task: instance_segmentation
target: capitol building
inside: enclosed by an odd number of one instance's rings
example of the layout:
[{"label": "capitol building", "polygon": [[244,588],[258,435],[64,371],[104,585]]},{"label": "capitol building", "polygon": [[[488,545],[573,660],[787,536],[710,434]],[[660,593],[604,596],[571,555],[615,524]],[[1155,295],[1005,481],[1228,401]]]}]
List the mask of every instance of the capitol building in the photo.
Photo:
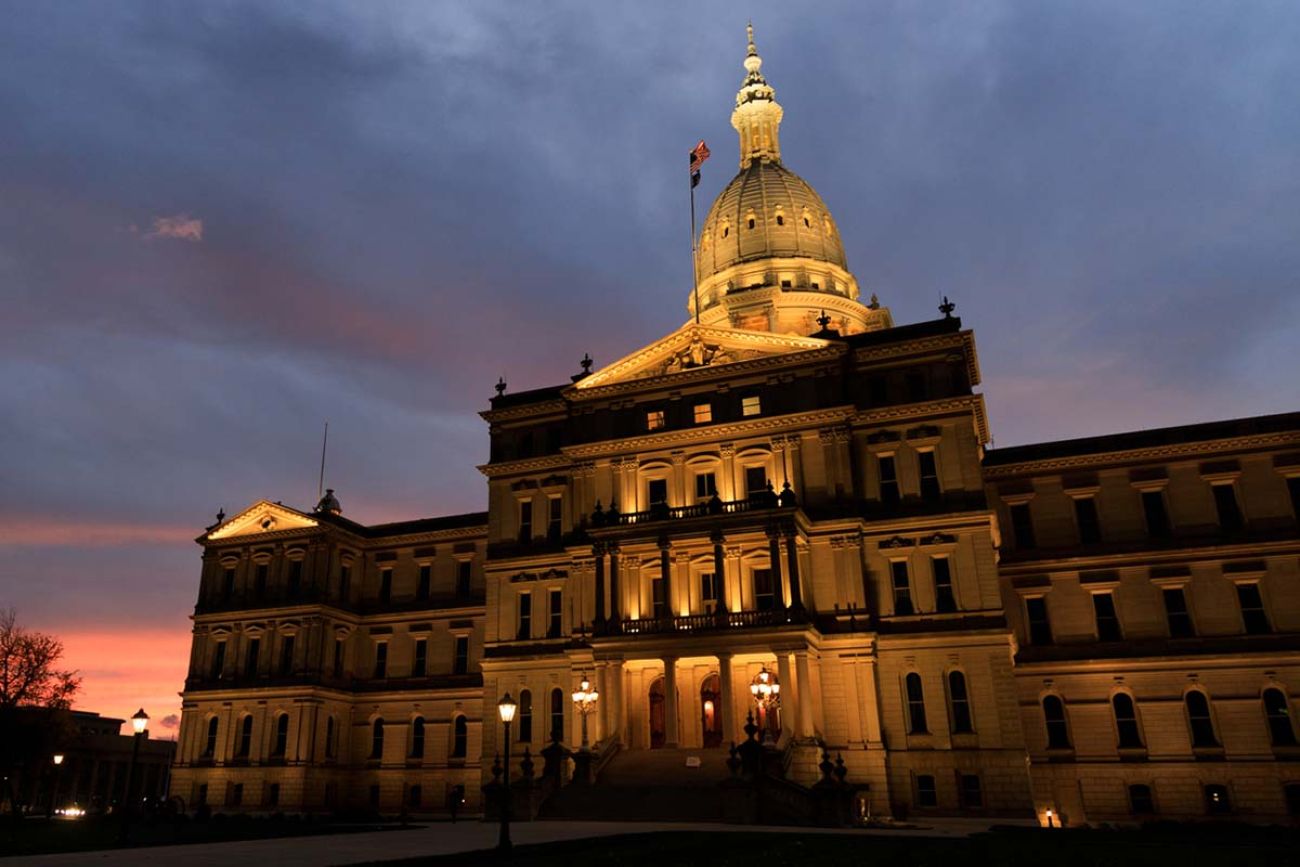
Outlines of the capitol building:
[{"label": "capitol building", "polygon": [[[1074,824],[1227,815],[1254,822],[1300,816],[1300,733],[1292,710],[1300,692],[1300,412],[992,449],[974,336],[946,303],[934,320],[897,325],[884,302],[859,287],[828,203],[786,163],[779,136],[783,113],[751,37],[731,121],[739,136],[739,170],[701,220],[685,325],[656,341],[553,387],[498,394],[481,414],[487,425],[486,511],[364,526],[351,520],[332,491],[310,510],[262,499],[199,536],[203,554],[171,794],[225,812],[323,812],[356,808],[417,815],[484,810],[483,787],[503,771],[524,782],[563,752],[556,786],[534,788],[540,815],[615,815],[624,804],[646,816],[670,807],[713,819],[732,744],[760,740],[790,804],[826,778],[829,760],[862,817],[976,816]],[[518,705],[507,750],[496,704],[506,692]],[[584,679],[600,697],[583,714],[572,696]]]}]

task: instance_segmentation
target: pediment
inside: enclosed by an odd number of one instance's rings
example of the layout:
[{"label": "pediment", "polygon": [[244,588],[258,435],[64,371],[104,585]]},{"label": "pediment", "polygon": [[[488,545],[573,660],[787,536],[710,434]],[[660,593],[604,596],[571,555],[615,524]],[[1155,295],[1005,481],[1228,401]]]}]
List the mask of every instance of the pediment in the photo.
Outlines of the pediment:
[{"label": "pediment", "polygon": [[206,538],[211,541],[226,539],[234,537],[313,528],[319,526],[317,521],[305,514],[279,504],[262,500],[207,533]]},{"label": "pediment", "polygon": [[583,390],[678,374],[742,362],[826,348],[832,344],[825,339],[723,328],[700,326],[690,323],[676,331],[578,381],[576,389]]}]

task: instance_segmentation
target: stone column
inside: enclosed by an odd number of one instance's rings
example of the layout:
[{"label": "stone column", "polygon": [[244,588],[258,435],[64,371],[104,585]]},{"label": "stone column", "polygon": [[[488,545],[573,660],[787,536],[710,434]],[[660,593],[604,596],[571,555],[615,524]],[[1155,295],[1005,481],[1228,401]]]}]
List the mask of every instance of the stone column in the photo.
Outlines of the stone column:
[{"label": "stone column", "polygon": [[596,730],[590,733],[590,740],[594,743],[598,742],[605,737],[610,730],[609,719],[611,706],[607,675],[608,663],[603,660],[595,661],[594,684],[599,696],[597,703],[597,713],[594,720]]},{"label": "stone column", "polygon": [[809,661],[807,650],[796,650],[795,654],[797,686],[797,736],[802,739],[807,739],[813,737],[813,695]]},{"label": "stone column", "polygon": [[775,526],[768,526],[767,531],[769,546],[769,557],[774,591],[777,595],[777,608],[783,608],[788,607],[784,597],[780,545],[780,528]]},{"label": "stone column", "polygon": [[780,650],[776,652],[778,669],[777,675],[781,688],[781,724],[782,732],[781,741],[785,742],[794,736],[795,722],[797,718],[799,701],[801,697],[798,693],[791,675],[789,652],[785,650]]},{"label": "stone column", "polygon": [[720,452],[722,464],[722,472],[719,481],[719,495],[721,499],[729,501],[738,499],[735,475],[735,446],[731,443],[725,443],[720,445]]},{"label": "stone column", "polygon": [[594,581],[594,596],[595,600],[594,623],[598,626],[605,622],[605,545],[597,542],[593,547],[595,576]]},{"label": "stone column", "polygon": [[615,630],[620,625],[623,615],[620,603],[620,578],[619,561],[620,555],[616,543],[610,543],[606,547],[610,555],[609,584],[609,601],[610,617],[615,621]]},{"label": "stone column", "polygon": [[662,589],[666,613],[669,618],[675,616],[671,561],[671,547],[668,539],[665,535],[659,540]]},{"label": "stone column", "polygon": [[676,670],[677,656],[664,656],[662,660],[664,668],[665,702],[665,748],[677,748],[679,744],[678,717],[677,674]]},{"label": "stone column", "polygon": [[738,612],[746,609],[746,593],[743,585],[744,581],[743,570],[741,566],[741,558],[743,551],[742,546],[728,546],[725,550],[726,557],[730,562],[730,568],[727,570],[734,584],[734,594],[726,594],[733,603],[733,610]]},{"label": "stone column", "polygon": [[799,572],[796,531],[791,527],[786,530],[787,565],[790,609],[801,611],[803,606]]},{"label": "stone column", "polygon": [[716,604],[720,622],[726,622],[725,615],[729,611],[725,562],[725,538],[720,531],[714,531],[711,535],[711,540],[713,544],[713,559],[717,600]]},{"label": "stone column", "polygon": [[732,664],[732,654],[728,652],[718,653],[719,667],[720,695],[719,707],[715,710],[718,716],[718,724],[724,747],[732,740],[740,740],[733,727],[734,701],[734,690]]}]

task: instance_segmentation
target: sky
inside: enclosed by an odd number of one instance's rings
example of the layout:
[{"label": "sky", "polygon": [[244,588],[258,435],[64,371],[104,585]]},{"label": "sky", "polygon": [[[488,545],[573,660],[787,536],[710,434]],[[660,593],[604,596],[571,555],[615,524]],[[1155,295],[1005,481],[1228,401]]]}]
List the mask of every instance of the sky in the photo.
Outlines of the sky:
[{"label": "sky", "polygon": [[315,501],[322,426],[330,422],[329,479],[350,518],[371,523],[484,508],[485,408],[500,375],[513,391],[565,382],[588,351],[599,368],[683,323],[690,278],[686,153],[700,137],[714,150],[698,192],[701,211],[734,174],[739,150],[728,119],[741,78],[748,17],[784,113],[783,161],[817,188],[837,220],[854,275],[903,323],[932,319],[944,294],[976,333],[995,446],[1300,409],[1296,331],[1300,274],[1300,5],[1288,0],[1114,0],[566,3],[478,2],[0,2],[0,443],[0,607],[15,607],[25,625],[60,635],[85,684],[78,706],[122,717],[143,706],[166,736],[180,704],[204,526],[263,497],[307,508]]}]

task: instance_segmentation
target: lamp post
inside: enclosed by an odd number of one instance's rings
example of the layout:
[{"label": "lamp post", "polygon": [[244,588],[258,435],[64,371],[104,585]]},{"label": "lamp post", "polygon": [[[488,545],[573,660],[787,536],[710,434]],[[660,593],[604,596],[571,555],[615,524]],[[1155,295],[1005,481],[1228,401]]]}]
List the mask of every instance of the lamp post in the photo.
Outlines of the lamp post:
[{"label": "lamp post", "polygon": [[599,693],[591,684],[589,680],[584,674],[577,690],[572,693],[572,698],[576,711],[581,715],[581,750],[585,752],[589,749],[587,716],[594,710],[599,699]]},{"label": "lamp post", "polygon": [[780,684],[776,676],[764,666],[753,679],[750,685],[750,692],[759,709],[763,724],[760,741],[766,738],[770,725],[770,713],[780,707]]},{"label": "lamp post", "polygon": [[60,767],[64,759],[64,754],[58,753],[52,755],[52,761],[54,768],[52,773],[53,779],[49,799],[49,805],[47,813],[47,820],[53,817],[56,805],[59,782]]},{"label": "lamp post", "polygon": [[504,725],[504,774],[502,791],[503,795],[500,813],[500,829],[498,845],[498,851],[509,852],[512,847],[510,836],[510,824],[512,800],[510,790],[510,725],[514,718],[517,704],[508,692],[499,701],[497,706],[500,718]]},{"label": "lamp post", "polygon": [[120,843],[124,846],[127,842],[130,817],[132,809],[132,786],[141,742],[144,738],[149,717],[141,707],[131,718],[131,722],[134,734],[131,758],[126,778],[122,802],[122,816],[120,830]]}]

